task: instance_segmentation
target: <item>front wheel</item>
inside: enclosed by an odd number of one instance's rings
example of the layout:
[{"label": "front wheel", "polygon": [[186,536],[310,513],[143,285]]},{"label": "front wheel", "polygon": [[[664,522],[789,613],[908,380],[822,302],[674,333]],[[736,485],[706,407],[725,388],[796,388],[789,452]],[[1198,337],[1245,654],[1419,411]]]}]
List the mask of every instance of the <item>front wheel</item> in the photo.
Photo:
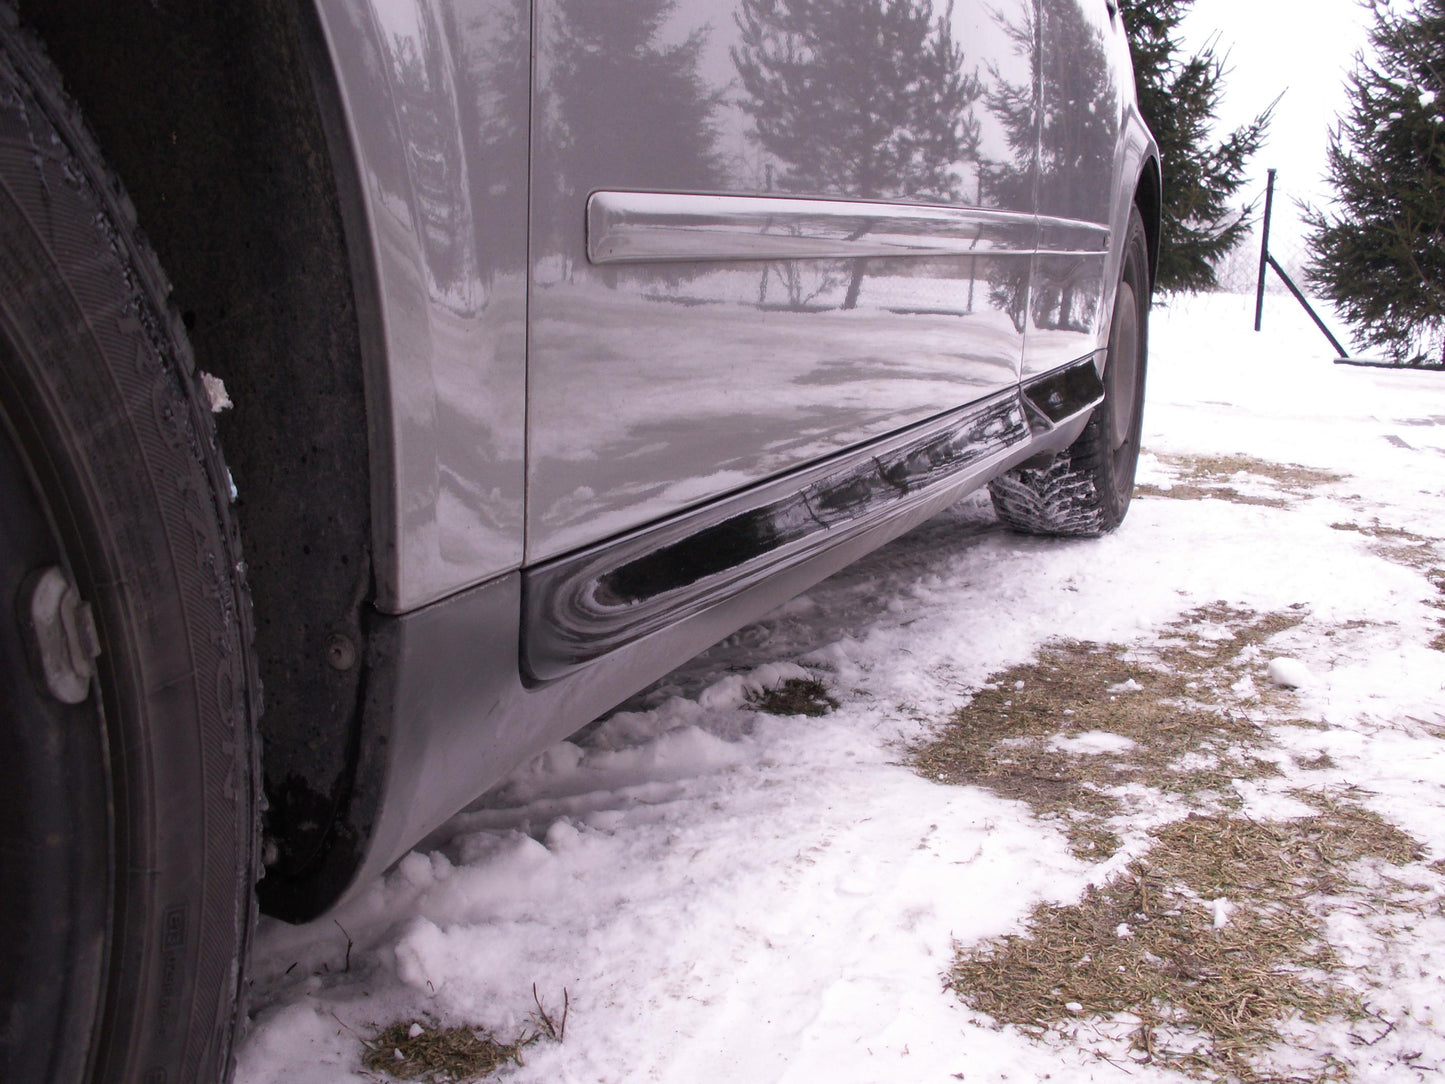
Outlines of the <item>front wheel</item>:
[{"label": "front wheel", "polygon": [[203,388],[154,257],[139,239],[131,210],[38,47],[0,3],[0,930],[0,1080],[60,1084],[214,1082],[229,1076],[247,948],[253,926],[258,834],[256,691],[249,609],[226,478]]},{"label": "front wheel", "polygon": [[1010,528],[1027,533],[1069,536],[1094,536],[1114,530],[1124,520],[1132,496],[1139,451],[1148,345],[1150,286],[1147,241],[1142,217],[1136,206],[1131,211],[1121,271],[1115,298],[1103,378],[1104,396],[1075,442],[1045,465],[1020,467],[990,482],[990,492],[998,518]]}]

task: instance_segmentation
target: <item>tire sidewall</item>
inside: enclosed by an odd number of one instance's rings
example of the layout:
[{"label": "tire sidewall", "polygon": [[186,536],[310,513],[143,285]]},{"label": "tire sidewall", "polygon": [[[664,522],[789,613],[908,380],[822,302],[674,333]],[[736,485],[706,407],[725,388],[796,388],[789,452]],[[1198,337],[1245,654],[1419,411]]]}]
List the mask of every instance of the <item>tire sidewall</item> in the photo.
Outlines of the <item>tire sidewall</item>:
[{"label": "tire sidewall", "polygon": [[1123,521],[1131,503],[1140,444],[1148,352],[1148,312],[1151,302],[1147,239],[1141,215],[1136,207],[1131,210],[1110,326],[1104,376],[1107,388],[1110,380],[1109,369],[1116,361],[1122,305],[1134,305],[1135,335],[1133,363],[1135,367],[1131,398],[1128,434],[1122,450],[1113,448],[1114,417],[1121,405],[1109,394],[1094,413],[1080,440],[1095,460],[1094,469],[1101,513],[1101,530],[1112,531]]},{"label": "tire sidewall", "polygon": [[0,171],[0,400],[47,507],[48,517],[80,593],[94,608],[101,646],[92,698],[94,724],[101,727],[112,813],[107,838],[111,871],[103,1007],[93,1035],[91,1080],[162,1082],[219,1079],[228,1074],[244,956],[250,939],[256,844],[254,667],[238,544],[222,492],[224,473],[211,422],[158,268],[134,227],[133,215],[43,59],[0,8],[0,118],[12,151],[26,137],[34,154],[6,153]]}]

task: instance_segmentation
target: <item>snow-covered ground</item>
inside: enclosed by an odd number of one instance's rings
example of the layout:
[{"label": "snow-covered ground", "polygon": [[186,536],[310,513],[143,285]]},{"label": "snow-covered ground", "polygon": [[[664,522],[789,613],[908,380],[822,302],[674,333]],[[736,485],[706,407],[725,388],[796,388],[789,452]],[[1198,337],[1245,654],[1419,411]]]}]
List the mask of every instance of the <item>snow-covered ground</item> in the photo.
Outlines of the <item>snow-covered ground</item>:
[{"label": "snow-covered ground", "polygon": [[[1295,786],[1355,786],[1354,799],[1414,836],[1426,856],[1405,871],[1424,903],[1390,926],[1341,916],[1327,926],[1359,989],[1391,1030],[1368,1046],[1342,1021],[1289,1027],[1295,1045],[1340,1051],[1360,1081],[1430,1080],[1445,1069],[1445,878],[1433,864],[1445,856],[1445,579],[1445,457],[1445,375],[1333,366],[1323,340],[1288,298],[1271,298],[1263,334],[1251,332],[1252,298],[1212,295],[1155,309],[1141,495],[1118,533],[1094,542],[1015,538],[996,526],[986,500],[969,500],[718,646],[601,725],[550,751],[412,855],[346,910],[304,929],[264,923],[254,966],[253,1021],[238,1060],[242,1084],[377,1080],[362,1067],[363,1041],[394,1021],[477,1026],[509,1039],[536,1027],[537,997],[555,1019],[570,1002],[564,1042],[537,1042],[504,1078],[517,1082],[1165,1081],[1181,1078],[1118,1050],[1106,1061],[1084,1043],[997,1026],[942,987],[955,947],[1023,929],[1036,903],[1074,901],[1147,846],[1142,830],[1116,823],[1125,850],[1102,864],[1076,858],[1058,824],[984,788],[927,781],[904,764],[907,749],[937,728],[996,672],[1031,659],[1048,640],[1064,637],[1149,648],[1181,615],[1218,601],[1261,614],[1288,612],[1304,620],[1243,660],[1238,702],[1260,720],[1283,774],[1237,784],[1251,816],[1297,816],[1284,794]],[[773,716],[751,709],[748,691],[803,673],[823,678],[839,709],[819,718]],[[1216,459],[1212,499],[1175,499],[1203,477],[1198,465],[1226,455],[1335,472],[1271,476]],[[1112,734],[1092,732],[1055,742],[1082,755],[1128,747]],[[1141,826],[1170,816],[1164,797],[1133,811]],[[1324,727],[1270,726],[1283,696],[1292,716]],[[1274,679],[1302,685],[1262,699],[1276,657]]]}]

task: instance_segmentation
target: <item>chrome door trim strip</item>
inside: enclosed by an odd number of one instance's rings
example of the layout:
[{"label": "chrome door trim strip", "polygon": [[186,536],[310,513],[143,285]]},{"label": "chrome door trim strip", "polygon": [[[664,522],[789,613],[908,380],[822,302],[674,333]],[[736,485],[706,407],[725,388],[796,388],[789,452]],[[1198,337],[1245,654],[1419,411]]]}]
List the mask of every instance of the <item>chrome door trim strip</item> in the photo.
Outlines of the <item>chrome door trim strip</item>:
[{"label": "chrome door trim strip", "polygon": [[1039,216],[1039,226],[1038,253],[1049,255],[1088,255],[1099,256],[1107,254],[1112,230],[1106,225],[1085,221],[1045,216]]},{"label": "chrome door trim strip", "polygon": [[1039,220],[1035,215],[967,207],[777,197],[597,190],[588,197],[586,213],[588,260],[598,265],[676,261],[763,260],[970,255],[1031,255],[1039,251],[1062,255],[1098,255],[1108,251],[1108,226],[1062,219]]}]

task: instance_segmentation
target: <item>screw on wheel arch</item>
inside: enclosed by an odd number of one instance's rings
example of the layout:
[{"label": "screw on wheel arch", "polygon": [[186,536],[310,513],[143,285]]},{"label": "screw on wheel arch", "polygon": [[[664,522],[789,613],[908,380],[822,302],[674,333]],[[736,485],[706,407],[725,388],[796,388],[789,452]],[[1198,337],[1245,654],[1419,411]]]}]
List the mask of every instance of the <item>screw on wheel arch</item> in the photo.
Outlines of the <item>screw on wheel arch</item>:
[{"label": "screw on wheel arch", "polygon": [[1151,284],[1145,228],[1139,210],[1132,207],[1112,317],[1103,379],[1104,396],[1075,442],[1043,465],[1017,467],[990,483],[990,492],[999,520],[1012,529],[1027,533],[1069,536],[1094,536],[1115,530],[1126,516],[1133,490],[1139,450],[1148,346],[1147,326]]},{"label": "screw on wheel arch", "polygon": [[140,242],[131,210],[39,49],[0,4],[0,508],[0,916],[0,1079],[32,1082],[206,1082],[229,1076],[257,871],[256,686],[248,601],[214,428],[153,254]]}]

